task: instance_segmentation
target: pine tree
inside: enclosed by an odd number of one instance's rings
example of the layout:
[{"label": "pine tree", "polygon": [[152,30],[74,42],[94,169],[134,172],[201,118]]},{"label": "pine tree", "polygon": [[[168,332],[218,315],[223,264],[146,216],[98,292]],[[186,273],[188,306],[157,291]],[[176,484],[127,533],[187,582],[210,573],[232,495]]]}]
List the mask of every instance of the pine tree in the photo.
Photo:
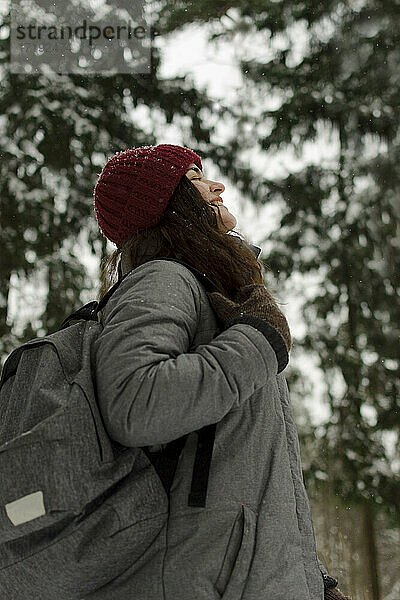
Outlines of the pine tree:
[{"label": "pine tree", "polygon": [[[278,110],[265,112],[257,117],[270,124],[270,132],[259,139],[260,147],[269,152],[294,144],[298,152],[323,129],[330,143],[337,148],[337,159],[307,165],[299,172],[294,172],[279,181],[265,182],[269,199],[280,198],[286,208],[278,229],[270,239],[274,246],[267,260],[283,281],[294,271],[320,274],[320,290],[317,296],[305,304],[304,313],[308,327],[303,348],[317,353],[328,384],[332,417],[326,427],[325,442],[338,492],[349,499],[358,496],[390,507],[399,515],[399,478],[391,471],[382,436],[385,431],[397,432],[400,423],[399,304],[399,205],[397,197],[400,185],[399,146],[398,53],[397,43],[399,16],[392,2],[393,18],[389,20],[377,1],[357,10],[341,2],[330,3],[317,17],[311,2],[296,8],[296,19],[308,20],[309,50],[298,64],[293,65],[289,48],[281,51],[269,64],[243,63],[242,68],[256,85],[271,93],[280,89],[286,93]],[[334,389],[336,382],[342,382],[343,392],[337,393]],[[330,37],[326,40],[326,22],[331,26]]]},{"label": "pine tree", "polygon": [[[2,249],[0,261],[0,334],[3,355],[18,342],[14,323],[9,319],[10,286],[14,273],[20,281],[33,280],[36,273],[45,273],[48,290],[42,313],[35,322],[28,321],[22,339],[49,332],[57,328],[65,316],[79,305],[81,292],[93,287],[82,256],[87,243],[99,262],[106,246],[94,220],[92,192],[102,166],[112,154],[129,147],[158,143],[155,128],[151,124],[153,119],[169,124],[184,120],[187,136],[195,150],[200,144],[206,148],[211,144],[213,102],[195,88],[188,78],[159,79],[158,75],[161,58],[156,45],[152,49],[151,72],[142,74],[86,75],[49,72],[29,75],[10,73],[10,41],[9,37],[10,15],[6,15],[1,26],[0,55],[0,111],[3,116],[0,122],[0,225],[2,233]],[[143,118],[144,111],[150,127]]]}]

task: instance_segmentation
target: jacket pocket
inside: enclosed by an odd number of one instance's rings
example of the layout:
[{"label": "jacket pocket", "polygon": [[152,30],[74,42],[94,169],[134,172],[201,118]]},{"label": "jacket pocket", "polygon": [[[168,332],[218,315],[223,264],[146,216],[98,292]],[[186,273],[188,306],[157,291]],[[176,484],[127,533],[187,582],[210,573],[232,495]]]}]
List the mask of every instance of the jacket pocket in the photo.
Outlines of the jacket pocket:
[{"label": "jacket pocket", "polygon": [[254,552],[257,517],[256,513],[252,509],[243,503],[235,519],[231,534],[223,561],[215,586],[222,600],[240,600],[243,593]]}]

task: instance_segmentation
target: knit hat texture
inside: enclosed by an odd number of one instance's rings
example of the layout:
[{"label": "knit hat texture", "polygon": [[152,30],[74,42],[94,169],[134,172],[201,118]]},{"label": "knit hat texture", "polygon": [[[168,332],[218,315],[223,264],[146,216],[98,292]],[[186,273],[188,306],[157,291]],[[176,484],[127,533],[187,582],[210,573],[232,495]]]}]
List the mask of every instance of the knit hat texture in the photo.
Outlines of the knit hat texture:
[{"label": "knit hat texture", "polygon": [[140,229],[155,226],[161,218],[175,189],[192,162],[202,169],[201,159],[196,153],[185,147],[169,144],[161,144],[156,146],[145,146],[134,148],[119,152],[109,159],[103,168],[94,190],[94,202],[96,218],[103,235],[118,246]]}]

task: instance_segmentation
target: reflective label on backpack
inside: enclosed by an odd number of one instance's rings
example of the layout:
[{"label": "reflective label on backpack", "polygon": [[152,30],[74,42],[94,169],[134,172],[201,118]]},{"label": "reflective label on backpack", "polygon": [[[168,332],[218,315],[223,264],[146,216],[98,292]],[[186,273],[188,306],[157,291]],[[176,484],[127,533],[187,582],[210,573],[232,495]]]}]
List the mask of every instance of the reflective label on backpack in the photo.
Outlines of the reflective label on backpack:
[{"label": "reflective label on backpack", "polygon": [[30,521],[46,514],[44,504],[42,491],[38,491],[31,494],[27,495],[5,505],[6,512],[12,524],[16,526]]}]

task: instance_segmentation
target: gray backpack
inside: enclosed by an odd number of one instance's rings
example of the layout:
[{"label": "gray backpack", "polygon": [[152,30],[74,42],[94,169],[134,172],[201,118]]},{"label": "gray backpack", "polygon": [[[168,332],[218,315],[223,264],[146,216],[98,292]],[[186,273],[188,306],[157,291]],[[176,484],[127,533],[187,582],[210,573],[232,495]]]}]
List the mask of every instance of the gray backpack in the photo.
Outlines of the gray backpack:
[{"label": "gray backpack", "polygon": [[[150,545],[163,544],[160,532],[167,523],[169,496],[145,449],[124,447],[110,438],[106,432],[96,400],[93,352],[93,343],[103,330],[98,315],[123,278],[99,302],[91,302],[68,317],[57,332],[28,342],[13,351],[5,362],[0,382],[0,597],[5,600],[78,600],[96,590],[133,564]],[[197,431],[198,444],[188,505],[205,507],[208,476],[215,433],[215,424]],[[186,265],[211,292],[217,288],[203,274],[180,260],[161,257]],[[185,435],[167,445],[176,462],[186,439]]]}]

